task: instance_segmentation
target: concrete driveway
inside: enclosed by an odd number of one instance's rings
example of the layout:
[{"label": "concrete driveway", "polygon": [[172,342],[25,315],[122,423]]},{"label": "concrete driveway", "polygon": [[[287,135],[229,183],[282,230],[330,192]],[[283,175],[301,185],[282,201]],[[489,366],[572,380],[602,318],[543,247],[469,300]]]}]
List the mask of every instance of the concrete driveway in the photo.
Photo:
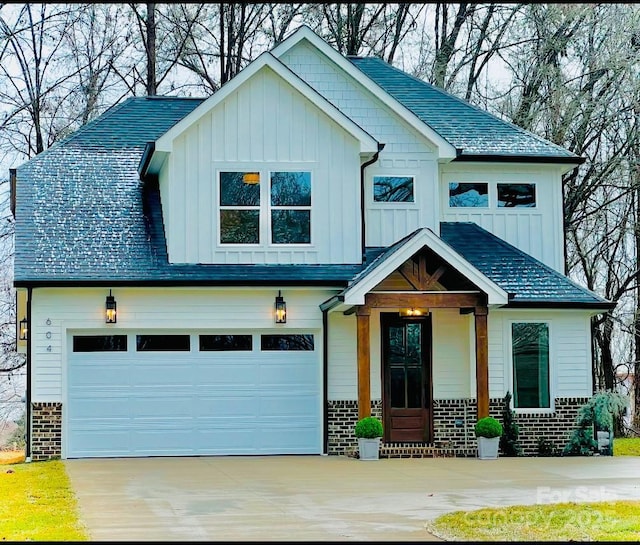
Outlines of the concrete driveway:
[{"label": "concrete driveway", "polygon": [[425,523],[445,512],[507,505],[627,499],[640,499],[640,457],[503,458],[491,460],[461,458],[360,460],[339,456],[269,456],[265,457],[190,457],[90,459],[64,461],[78,499],[81,515],[93,541],[435,541],[439,539],[425,531]]}]

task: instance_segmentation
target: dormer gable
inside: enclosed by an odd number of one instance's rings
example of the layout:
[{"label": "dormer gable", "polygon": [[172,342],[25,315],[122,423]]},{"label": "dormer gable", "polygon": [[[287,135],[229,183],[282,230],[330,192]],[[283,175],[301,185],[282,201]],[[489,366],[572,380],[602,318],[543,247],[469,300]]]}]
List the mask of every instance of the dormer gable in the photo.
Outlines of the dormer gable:
[{"label": "dormer gable", "polygon": [[264,52],[232,79],[226,83],[216,92],[159,138],[155,142],[150,156],[146,158],[146,165],[141,175],[158,173],[168,153],[172,153],[174,141],[187,130],[229,97],[243,85],[262,70],[269,69],[319,108],[346,131],[360,142],[360,153],[363,157],[368,158],[377,152],[380,146],[376,139],[354,122],[308,84],[294,73],[269,52]]}]

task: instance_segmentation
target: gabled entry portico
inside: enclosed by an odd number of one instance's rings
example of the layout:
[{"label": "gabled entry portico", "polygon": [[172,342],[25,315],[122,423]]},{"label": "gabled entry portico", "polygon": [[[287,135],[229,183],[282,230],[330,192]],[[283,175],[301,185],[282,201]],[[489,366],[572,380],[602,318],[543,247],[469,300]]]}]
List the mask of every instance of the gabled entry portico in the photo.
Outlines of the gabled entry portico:
[{"label": "gabled entry portico", "polygon": [[379,354],[381,361],[374,364],[381,372],[382,415],[385,426],[385,442],[431,442],[433,438],[433,408],[432,345],[439,343],[441,354],[444,341],[432,336],[432,317],[455,311],[459,314],[473,316],[472,321],[463,320],[459,334],[472,336],[466,356],[470,370],[474,370],[475,393],[478,417],[489,415],[489,388],[487,320],[489,308],[506,304],[508,300],[507,294],[428,229],[420,229],[382,252],[343,292],[326,306],[332,311],[339,311],[356,317],[357,341],[358,419],[371,415],[371,387],[372,353]]}]

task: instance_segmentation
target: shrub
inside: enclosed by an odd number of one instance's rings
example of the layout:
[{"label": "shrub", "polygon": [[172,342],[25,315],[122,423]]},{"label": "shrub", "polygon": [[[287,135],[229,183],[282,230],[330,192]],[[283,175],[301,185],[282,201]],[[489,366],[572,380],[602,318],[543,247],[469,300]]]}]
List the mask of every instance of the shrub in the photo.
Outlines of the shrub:
[{"label": "shrub", "polygon": [[475,428],[475,433],[476,437],[482,437],[489,438],[500,437],[503,433],[503,426],[499,421],[492,417],[484,417],[477,421]]},{"label": "shrub", "polygon": [[364,438],[368,439],[382,437],[383,433],[383,427],[381,421],[375,417],[367,416],[358,421],[355,427],[355,434],[357,438]]},{"label": "shrub", "polygon": [[627,398],[618,393],[610,391],[602,391],[597,393],[584,405],[579,409],[575,427],[568,442],[563,449],[563,454],[569,456],[591,456],[598,450],[598,444],[594,437],[595,430],[612,431],[614,426],[614,419],[624,412],[627,402]]},{"label": "shrub", "polygon": [[522,449],[519,443],[519,428],[515,420],[515,412],[510,407],[511,393],[507,392],[504,398],[504,403],[502,415],[503,417],[503,433],[500,439],[500,449],[505,456],[518,456],[522,454]]},{"label": "shrub", "polygon": [[550,457],[555,455],[555,448],[554,444],[551,440],[544,438],[538,438],[537,443],[537,450],[538,456],[543,457]]}]

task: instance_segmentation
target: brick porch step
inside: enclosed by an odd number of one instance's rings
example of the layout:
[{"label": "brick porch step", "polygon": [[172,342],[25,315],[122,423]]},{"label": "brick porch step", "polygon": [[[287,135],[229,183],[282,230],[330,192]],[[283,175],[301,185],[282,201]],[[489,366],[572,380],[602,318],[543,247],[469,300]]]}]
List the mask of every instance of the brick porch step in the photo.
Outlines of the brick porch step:
[{"label": "brick porch step", "polygon": [[432,444],[422,443],[414,443],[410,444],[404,443],[383,443],[380,445],[379,458],[424,458],[447,457],[455,457],[457,453],[455,449],[448,447],[436,446]]}]

